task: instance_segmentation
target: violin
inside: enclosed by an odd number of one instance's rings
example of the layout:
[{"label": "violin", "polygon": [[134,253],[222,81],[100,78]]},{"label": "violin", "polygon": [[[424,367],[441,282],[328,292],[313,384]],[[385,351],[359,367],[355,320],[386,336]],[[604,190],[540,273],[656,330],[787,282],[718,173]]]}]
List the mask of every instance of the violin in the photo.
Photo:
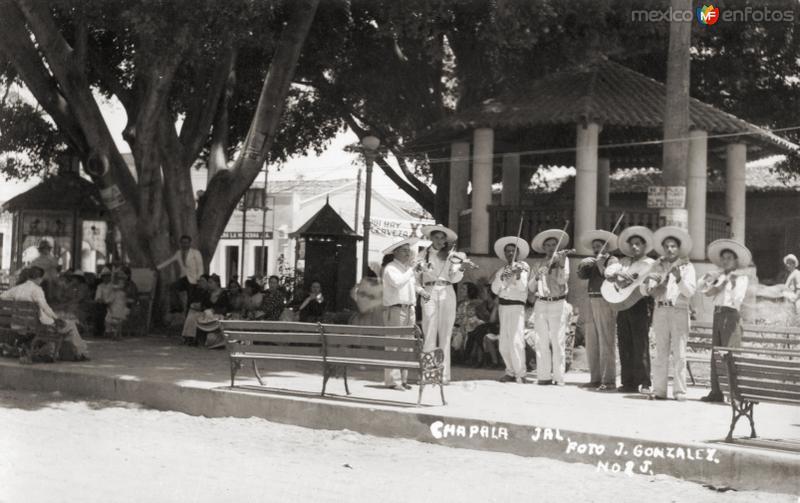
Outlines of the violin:
[{"label": "violin", "polygon": [[502,275],[503,279],[509,278],[510,276],[515,275],[519,276],[523,272],[530,272],[530,268],[529,264],[523,261],[517,261],[513,263],[505,266],[503,270]]},{"label": "violin", "polygon": [[456,251],[451,254],[449,259],[451,264],[457,265],[461,265],[465,270],[476,269],[480,267],[469,259],[466,253]]}]

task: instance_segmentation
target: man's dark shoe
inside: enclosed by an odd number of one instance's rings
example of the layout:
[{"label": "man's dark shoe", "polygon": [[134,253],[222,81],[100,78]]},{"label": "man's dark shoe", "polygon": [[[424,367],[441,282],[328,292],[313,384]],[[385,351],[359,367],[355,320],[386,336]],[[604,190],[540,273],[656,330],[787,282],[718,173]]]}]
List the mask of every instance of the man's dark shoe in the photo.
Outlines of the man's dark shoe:
[{"label": "man's dark shoe", "polygon": [[703,397],[702,396],[700,400],[704,402],[713,403],[724,403],[724,396],[720,394],[715,394],[711,393],[708,395]]},{"label": "man's dark shoe", "polygon": [[513,382],[515,382],[515,377],[507,374],[504,374],[498,381],[502,383]]},{"label": "man's dark shoe", "polygon": [[539,385],[552,385],[554,381],[550,380],[538,380],[537,383]]},{"label": "man's dark shoe", "polygon": [[588,382],[590,383],[586,383],[579,385],[579,388],[584,389],[596,389],[600,386],[600,382]]},{"label": "man's dark shoe", "polygon": [[621,386],[617,388],[617,391],[623,393],[638,393],[639,390],[635,387],[625,386]]}]

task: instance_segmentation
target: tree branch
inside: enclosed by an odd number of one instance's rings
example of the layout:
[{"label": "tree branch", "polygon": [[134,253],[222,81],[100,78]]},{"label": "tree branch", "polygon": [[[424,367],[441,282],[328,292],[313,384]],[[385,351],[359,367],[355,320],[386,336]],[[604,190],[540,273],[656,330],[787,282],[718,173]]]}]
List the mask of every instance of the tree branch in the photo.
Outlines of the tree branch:
[{"label": "tree branch", "polygon": [[223,54],[214,68],[213,74],[208,83],[205,94],[195,97],[193,108],[187,111],[185,119],[181,129],[179,139],[184,148],[183,163],[190,164],[198,157],[208,138],[218,105],[234,66],[235,62],[235,50],[231,44],[229,36]]}]

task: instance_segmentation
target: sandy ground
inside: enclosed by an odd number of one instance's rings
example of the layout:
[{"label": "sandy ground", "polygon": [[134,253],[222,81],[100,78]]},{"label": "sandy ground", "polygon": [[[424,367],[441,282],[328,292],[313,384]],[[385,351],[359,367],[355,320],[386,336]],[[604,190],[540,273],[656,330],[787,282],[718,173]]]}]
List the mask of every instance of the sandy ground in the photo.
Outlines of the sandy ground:
[{"label": "sandy ground", "polygon": [[378,438],[345,431],[313,430],[273,423],[260,419],[213,419],[145,409],[133,404],[73,399],[57,393],[37,394],[0,390],[0,502],[89,502],[164,501],[189,502],[244,501],[374,501],[421,502],[514,501],[715,502],[796,501],[795,497],[753,492],[720,492],[665,476],[632,476],[599,473],[591,466],[505,454],[441,447],[408,440]]}]

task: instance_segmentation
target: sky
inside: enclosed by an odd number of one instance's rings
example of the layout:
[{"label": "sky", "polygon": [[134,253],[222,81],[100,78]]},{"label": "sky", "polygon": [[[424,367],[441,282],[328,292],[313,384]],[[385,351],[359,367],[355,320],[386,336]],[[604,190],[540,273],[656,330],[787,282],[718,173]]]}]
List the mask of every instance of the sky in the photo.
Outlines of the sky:
[{"label": "sky", "polygon": [[[356,179],[359,167],[364,165],[357,154],[345,152],[345,147],[358,141],[357,136],[349,130],[340,134],[332,140],[323,154],[319,156],[312,150],[301,156],[297,156],[280,166],[270,166],[269,173],[269,180],[294,180],[301,176],[306,179],[315,180],[346,178]],[[126,113],[117,101],[109,101],[97,96],[102,112],[117,145],[122,153],[130,152],[130,146],[122,139],[122,132],[126,123]],[[376,164],[373,174],[373,188],[391,199],[413,200],[407,194],[396,186]],[[0,201],[5,201],[37,184],[41,180],[37,179],[27,182],[22,182],[3,179],[0,175]]]}]

